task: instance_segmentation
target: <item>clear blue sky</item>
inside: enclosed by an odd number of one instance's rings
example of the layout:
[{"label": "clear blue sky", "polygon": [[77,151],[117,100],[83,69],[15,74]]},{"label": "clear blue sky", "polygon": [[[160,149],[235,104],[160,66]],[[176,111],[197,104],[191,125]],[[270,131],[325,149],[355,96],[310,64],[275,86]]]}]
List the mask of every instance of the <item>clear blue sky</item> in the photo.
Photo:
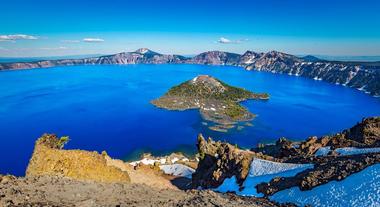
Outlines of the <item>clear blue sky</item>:
[{"label": "clear blue sky", "polygon": [[350,55],[380,55],[380,0],[232,0],[228,1],[204,0],[143,0],[25,0],[0,0],[0,56],[52,56],[86,54],[107,54],[125,51],[131,51],[141,47],[147,47],[162,53],[193,54],[209,50],[221,50],[242,53],[247,50],[262,51],[277,50],[295,54]]}]

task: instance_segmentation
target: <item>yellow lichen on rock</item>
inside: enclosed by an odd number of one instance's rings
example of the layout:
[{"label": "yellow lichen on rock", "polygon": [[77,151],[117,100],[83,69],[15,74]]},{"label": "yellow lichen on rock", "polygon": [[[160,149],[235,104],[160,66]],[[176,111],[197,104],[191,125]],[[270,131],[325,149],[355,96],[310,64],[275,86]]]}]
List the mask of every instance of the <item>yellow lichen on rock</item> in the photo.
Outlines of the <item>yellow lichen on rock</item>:
[{"label": "yellow lichen on rock", "polygon": [[55,175],[67,177],[74,179],[86,181],[111,182],[130,182],[130,178],[127,172],[121,170],[113,166],[108,165],[104,155],[102,155],[96,152],[92,152],[81,150],[66,150],[60,149],[63,147],[64,141],[68,141],[66,136],[64,140],[58,139],[56,135],[50,134],[45,134],[36,141],[36,142],[34,151],[26,172],[26,176]]}]

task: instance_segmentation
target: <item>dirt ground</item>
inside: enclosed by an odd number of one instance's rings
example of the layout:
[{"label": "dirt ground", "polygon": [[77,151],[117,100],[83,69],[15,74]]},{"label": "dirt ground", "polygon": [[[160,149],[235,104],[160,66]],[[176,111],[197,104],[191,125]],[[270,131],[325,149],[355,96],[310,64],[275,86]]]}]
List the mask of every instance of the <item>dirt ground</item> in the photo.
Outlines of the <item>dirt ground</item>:
[{"label": "dirt ground", "polygon": [[185,191],[174,189],[155,188],[142,184],[130,183],[132,184],[118,184],[78,181],[56,176],[26,177],[17,178],[12,176],[0,176],[0,207],[13,206],[49,206],[70,207],[75,206],[86,207],[109,206],[117,207],[128,206],[145,207],[152,206],[221,206],[225,207],[234,206],[248,206],[252,207],[259,206],[266,206],[271,207],[276,205],[264,199],[240,197],[232,194],[221,194],[210,191],[191,190]]}]

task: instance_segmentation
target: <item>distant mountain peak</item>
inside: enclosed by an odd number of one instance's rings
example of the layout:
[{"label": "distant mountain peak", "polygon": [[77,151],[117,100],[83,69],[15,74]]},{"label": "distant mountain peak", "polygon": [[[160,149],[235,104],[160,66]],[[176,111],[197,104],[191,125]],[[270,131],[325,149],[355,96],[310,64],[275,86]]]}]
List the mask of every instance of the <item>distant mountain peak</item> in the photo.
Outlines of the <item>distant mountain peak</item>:
[{"label": "distant mountain peak", "polygon": [[137,53],[142,54],[153,53],[157,53],[155,52],[154,52],[151,50],[147,48],[141,48],[139,49],[138,49],[134,52]]},{"label": "distant mountain peak", "polygon": [[317,62],[322,60],[316,57],[311,55],[307,55],[301,58],[304,59],[302,60],[309,62]]}]

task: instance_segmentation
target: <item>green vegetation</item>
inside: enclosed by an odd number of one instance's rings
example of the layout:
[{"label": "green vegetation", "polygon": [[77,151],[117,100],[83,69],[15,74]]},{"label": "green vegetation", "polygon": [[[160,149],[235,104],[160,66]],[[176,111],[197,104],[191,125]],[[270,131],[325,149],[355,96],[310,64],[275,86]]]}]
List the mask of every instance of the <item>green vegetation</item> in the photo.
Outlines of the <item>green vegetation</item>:
[{"label": "green vegetation", "polygon": [[55,134],[51,134],[45,133],[37,140],[36,144],[44,145],[45,146],[56,149],[62,149],[67,142],[69,141],[69,137],[68,136],[64,136],[58,139],[58,138]]},{"label": "green vegetation", "polygon": [[191,97],[203,99],[211,99],[229,101],[239,101],[245,99],[254,98],[255,94],[251,92],[241,88],[231,86],[219,80],[215,79],[218,82],[214,83],[217,85],[210,85],[203,83],[193,84],[191,80],[183,83],[170,89],[165,95],[168,96]]},{"label": "green vegetation", "polygon": [[69,139],[70,140],[68,136],[64,136],[60,138],[57,143],[57,147],[60,149],[63,149],[64,145],[68,143]]},{"label": "green vegetation", "polygon": [[253,120],[254,116],[247,109],[239,104],[239,102],[249,99],[269,99],[269,94],[261,94],[253,93],[245,89],[231,86],[219,80],[207,75],[200,75],[191,80],[185,82],[173,87],[163,96],[155,100],[151,101],[151,103],[158,107],[173,110],[183,110],[199,108],[203,118],[206,120],[219,124],[214,126],[210,126],[209,129],[221,132],[227,132],[227,130],[231,129],[236,122]]},{"label": "green vegetation", "polygon": [[235,120],[237,120],[243,117],[247,112],[246,108],[243,107],[238,104],[230,102],[231,103],[227,103],[226,107],[223,112],[229,117],[230,117]]}]

